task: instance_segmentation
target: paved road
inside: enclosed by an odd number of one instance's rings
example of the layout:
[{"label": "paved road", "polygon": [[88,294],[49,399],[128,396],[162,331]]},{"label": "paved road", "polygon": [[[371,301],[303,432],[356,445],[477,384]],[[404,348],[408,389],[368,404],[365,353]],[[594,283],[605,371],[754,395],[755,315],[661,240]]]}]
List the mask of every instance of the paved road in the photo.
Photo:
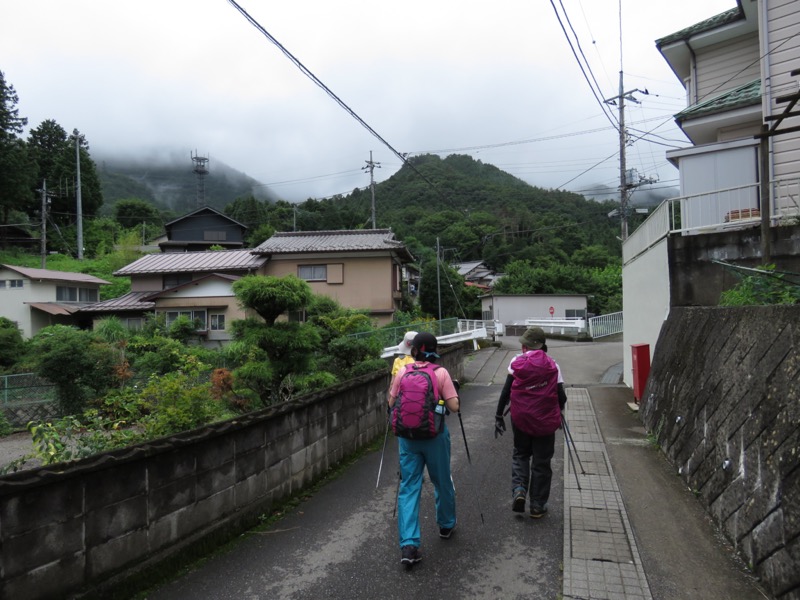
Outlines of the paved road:
[{"label": "paved road", "polygon": [[[754,599],[766,597],[731,558],[730,550],[715,534],[703,512],[657,451],[647,445],[644,431],[625,403],[632,398],[629,388],[619,385],[623,347],[621,342],[575,343],[551,340],[549,352],[561,366],[573,404],[568,409],[578,447],[588,462],[599,456],[609,465],[607,482],[593,474],[584,479],[584,495],[576,491],[575,474],[567,468],[568,483],[565,487],[563,434],[558,434],[550,508],[546,518],[533,520],[510,511],[510,462],[512,442],[509,433],[496,441],[493,435],[493,415],[509,362],[519,348],[511,339],[507,347],[487,349],[467,356],[461,392],[464,424],[473,465],[468,464],[458,417],[449,417],[453,454],[453,475],[457,491],[458,526],[450,541],[437,538],[431,483],[425,485],[421,509],[423,561],[408,573],[401,567],[393,509],[396,486],[396,441],[390,437],[379,488],[375,487],[380,451],[365,456],[267,530],[243,535],[238,544],[147,596],[152,600],[198,599],[413,598],[489,598],[516,599],[604,598],[673,600],[700,599]],[[634,563],[621,565],[624,586],[617,586],[604,559],[592,559],[592,552],[604,552],[603,544],[590,545],[596,526],[581,527],[570,515],[575,507],[585,517],[586,492],[596,483],[614,493],[604,495],[603,504],[618,503],[621,516]],[[564,487],[569,492],[564,515]]]},{"label": "paved road", "polygon": [[396,441],[390,437],[379,489],[375,488],[380,455],[378,451],[360,460],[337,479],[306,500],[266,532],[246,535],[236,547],[148,596],[153,600],[246,598],[432,598],[557,598],[561,591],[561,568],[563,548],[562,479],[562,439],[556,452],[550,511],[544,519],[534,520],[510,511],[510,462],[512,443],[510,434],[494,440],[493,417],[501,385],[492,382],[500,369],[499,381],[505,380],[506,352],[492,352],[492,365],[485,365],[478,383],[462,386],[463,420],[473,464],[469,465],[457,416],[448,419],[453,451],[452,466],[457,492],[458,527],[450,540],[439,540],[434,517],[432,485],[425,483],[421,509],[423,561],[407,573],[399,563],[396,522],[392,515],[396,488]]}]

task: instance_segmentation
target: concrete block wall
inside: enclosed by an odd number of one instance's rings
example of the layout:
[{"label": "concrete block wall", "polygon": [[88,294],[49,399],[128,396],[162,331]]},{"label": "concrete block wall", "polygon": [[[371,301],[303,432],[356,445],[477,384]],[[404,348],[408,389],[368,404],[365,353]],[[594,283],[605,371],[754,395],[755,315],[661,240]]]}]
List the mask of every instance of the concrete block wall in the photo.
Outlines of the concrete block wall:
[{"label": "concrete block wall", "polygon": [[774,597],[783,600],[800,596],[800,306],[673,308],[661,331],[640,410],[641,418],[681,477]]},{"label": "concrete block wall", "polygon": [[[258,524],[260,516],[306,487],[346,457],[384,435],[386,422],[386,395],[390,381],[386,370],[274,407],[174,436],[81,460],[0,476],[0,599],[29,600],[72,597],[78,594],[104,598],[109,590],[118,590],[129,580],[155,570],[183,552],[211,548]],[[440,363],[456,378],[462,374],[463,345],[442,350]]]}]

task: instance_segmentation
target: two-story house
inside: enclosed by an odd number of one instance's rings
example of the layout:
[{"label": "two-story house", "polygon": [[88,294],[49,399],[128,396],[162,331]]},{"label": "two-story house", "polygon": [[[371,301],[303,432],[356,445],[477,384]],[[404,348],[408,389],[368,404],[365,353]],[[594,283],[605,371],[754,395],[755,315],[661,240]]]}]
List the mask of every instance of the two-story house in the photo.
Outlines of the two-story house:
[{"label": "two-story house", "polygon": [[96,319],[111,315],[119,317],[130,327],[137,327],[147,313],[164,313],[168,323],[180,316],[187,316],[199,323],[198,330],[205,336],[206,345],[223,343],[231,338],[229,324],[248,315],[237,303],[231,286],[236,279],[249,274],[280,276],[293,274],[308,282],[314,293],[327,295],[346,307],[366,310],[379,324],[390,322],[402,296],[402,267],[413,259],[406,247],[388,230],[348,230],[337,231],[278,233],[254,249],[150,254],[116,271],[114,275],[131,277],[131,292],[125,296],[88,306],[82,310]]},{"label": "two-story house", "polygon": [[[800,119],[794,105],[800,98],[797,85],[800,80],[800,4],[791,0],[737,0],[730,10],[658,39],[655,45],[686,88],[687,107],[674,117],[693,146],[667,152],[667,158],[679,168],[681,197],[665,200],[623,244],[623,300],[625,316],[624,345],[647,344],[654,351],[662,323],[672,306],[717,305],[721,292],[739,281],[726,262],[751,268],[768,261],[788,271],[800,271],[800,253],[797,220],[800,215]],[[624,382],[632,384],[632,356],[625,352]]]},{"label": "two-story house", "polygon": [[327,295],[346,307],[366,310],[378,324],[391,323],[395,311],[399,309],[403,290],[403,267],[414,260],[404,243],[395,239],[393,232],[387,229],[355,230],[277,233],[254,249],[254,254],[268,259],[265,268],[265,274],[281,276],[291,273],[308,282],[314,293]]},{"label": "two-story house", "polygon": [[244,247],[244,236],[248,227],[210,207],[202,207],[165,224],[166,239],[160,241],[158,245],[162,252],[191,252],[207,250],[213,246],[219,246],[225,249],[239,249]]},{"label": "two-story house", "polygon": [[50,325],[59,324],[87,327],[91,324],[91,319],[80,313],[80,309],[98,301],[100,286],[110,284],[106,281],[90,275],[52,270],[4,265],[0,265],[0,315],[5,317],[16,323],[24,338],[30,338],[43,328]]},{"label": "two-story house", "polygon": [[231,340],[229,325],[232,321],[247,316],[236,300],[231,287],[236,279],[249,274],[262,274],[266,259],[254,255],[251,250],[231,250],[227,251],[214,251],[148,254],[115,272],[115,276],[129,276],[131,281],[131,292],[121,297],[97,303],[82,309],[82,314],[89,315],[95,320],[110,316],[117,316],[130,328],[138,328],[148,313],[164,313],[168,325],[180,316],[186,316],[198,323],[198,331],[204,336],[208,345],[215,345]]}]

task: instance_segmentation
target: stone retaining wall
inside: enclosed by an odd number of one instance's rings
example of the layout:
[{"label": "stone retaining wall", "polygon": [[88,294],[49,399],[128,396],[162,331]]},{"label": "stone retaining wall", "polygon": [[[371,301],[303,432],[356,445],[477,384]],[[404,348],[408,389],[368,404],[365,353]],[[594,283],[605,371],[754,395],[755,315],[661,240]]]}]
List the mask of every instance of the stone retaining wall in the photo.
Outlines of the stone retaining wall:
[{"label": "stone retaining wall", "polygon": [[[275,407],[185,433],[74,462],[53,465],[0,477],[0,598],[20,600],[70,597],[80,593],[99,597],[124,596],[134,575],[139,586],[146,576],[188,552],[197,555],[250,528],[279,503],[302,490],[337,463],[384,434],[386,421],[385,399],[390,377],[384,370]],[[442,363],[455,378],[461,375],[464,349],[460,346],[442,352]]]},{"label": "stone retaining wall", "polygon": [[800,382],[800,306],[728,308],[673,308],[662,328],[640,411],[645,426],[654,436],[684,482],[694,493],[776,599],[797,598],[800,593]]}]

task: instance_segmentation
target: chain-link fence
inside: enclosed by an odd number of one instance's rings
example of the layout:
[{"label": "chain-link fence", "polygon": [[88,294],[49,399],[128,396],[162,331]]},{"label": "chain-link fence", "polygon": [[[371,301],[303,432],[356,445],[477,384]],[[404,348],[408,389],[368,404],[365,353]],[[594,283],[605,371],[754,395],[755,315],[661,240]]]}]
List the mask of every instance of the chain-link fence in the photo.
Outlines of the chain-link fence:
[{"label": "chain-link fence", "polygon": [[23,428],[31,421],[41,421],[56,418],[59,414],[55,386],[51,382],[32,373],[0,376],[0,408],[11,426],[15,428]]}]

